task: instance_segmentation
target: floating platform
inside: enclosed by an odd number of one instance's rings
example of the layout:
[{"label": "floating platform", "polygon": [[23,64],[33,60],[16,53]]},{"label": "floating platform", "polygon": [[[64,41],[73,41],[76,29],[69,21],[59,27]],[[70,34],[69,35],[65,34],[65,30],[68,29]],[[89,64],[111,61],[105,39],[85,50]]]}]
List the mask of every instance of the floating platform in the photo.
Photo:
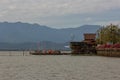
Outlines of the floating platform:
[{"label": "floating platform", "polygon": [[120,48],[109,48],[99,49],[101,48],[97,49],[97,55],[102,56],[117,57],[120,57]]}]

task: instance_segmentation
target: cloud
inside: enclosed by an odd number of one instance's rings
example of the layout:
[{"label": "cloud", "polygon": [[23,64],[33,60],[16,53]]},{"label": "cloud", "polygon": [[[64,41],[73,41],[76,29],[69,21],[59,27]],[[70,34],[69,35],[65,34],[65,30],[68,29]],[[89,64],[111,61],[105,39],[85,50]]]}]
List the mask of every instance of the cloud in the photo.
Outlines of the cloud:
[{"label": "cloud", "polygon": [[84,21],[90,21],[94,20],[90,17],[88,17],[84,19],[86,20]]},{"label": "cloud", "polygon": [[[120,9],[120,0],[0,0],[0,19],[1,17],[0,21],[6,20],[11,21],[20,21],[33,22],[34,21],[38,22],[43,20],[39,20],[45,18],[46,18],[46,19],[50,17],[54,17],[53,18],[57,16],[58,17],[70,15],[83,14],[99,14],[112,10],[116,9]],[[84,20],[88,21],[92,21],[92,17],[88,17],[90,16],[86,17],[85,18]]]},{"label": "cloud", "polygon": [[32,13],[38,15],[39,13],[39,16],[46,16],[59,15],[57,16],[61,15],[74,14],[88,13],[92,13],[101,12],[105,10],[108,10],[113,9],[117,7],[118,8],[120,8],[120,0],[108,0],[110,1],[106,0],[1,0],[0,3],[1,4],[3,5],[0,7],[4,8],[5,6],[6,10],[11,11],[11,10],[14,11],[9,13],[20,13],[18,12]]}]

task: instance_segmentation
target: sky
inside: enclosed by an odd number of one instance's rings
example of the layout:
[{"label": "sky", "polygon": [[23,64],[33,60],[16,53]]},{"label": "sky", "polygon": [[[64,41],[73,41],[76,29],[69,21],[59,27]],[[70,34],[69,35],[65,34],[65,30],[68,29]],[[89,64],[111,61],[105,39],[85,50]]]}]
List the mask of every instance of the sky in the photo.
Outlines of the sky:
[{"label": "sky", "polygon": [[22,22],[33,23],[37,23],[41,25],[45,25],[54,28],[68,28],[73,27],[71,28],[77,27],[88,24],[95,25],[107,25],[112,23],[115,24],[119,25],[120,23],[120,0],[0,0],[0,22],[8,21],[9,22]]}]

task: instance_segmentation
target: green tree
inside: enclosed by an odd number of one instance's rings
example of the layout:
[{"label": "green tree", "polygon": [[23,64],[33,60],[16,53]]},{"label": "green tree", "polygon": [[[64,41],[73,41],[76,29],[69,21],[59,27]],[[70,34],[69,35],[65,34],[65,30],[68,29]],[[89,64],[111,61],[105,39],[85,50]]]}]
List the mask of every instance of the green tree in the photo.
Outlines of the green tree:
[{"label": "green tree", "polygon": [[98,33],[98,38],[96,39],[97,41],[97,43],[102,44],[109,43],[107,42],[112,43],[114,43],[112,44],[119,42],[120,42],[120,29],[118,25],[115,25],[111,24],[109,25],[104,27],[103,25],[103,27],[99,29],[97,33]]}]

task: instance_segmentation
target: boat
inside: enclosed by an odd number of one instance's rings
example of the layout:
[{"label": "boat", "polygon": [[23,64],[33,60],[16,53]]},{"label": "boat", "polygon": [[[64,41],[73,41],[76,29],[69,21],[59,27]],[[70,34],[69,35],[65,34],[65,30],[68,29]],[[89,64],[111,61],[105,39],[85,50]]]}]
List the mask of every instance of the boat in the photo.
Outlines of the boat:
[{"label": "boat", "polygon": [[64,55],[58,50],[37,50],[33,51],[30,51],[30,54],[33,55]]}]

